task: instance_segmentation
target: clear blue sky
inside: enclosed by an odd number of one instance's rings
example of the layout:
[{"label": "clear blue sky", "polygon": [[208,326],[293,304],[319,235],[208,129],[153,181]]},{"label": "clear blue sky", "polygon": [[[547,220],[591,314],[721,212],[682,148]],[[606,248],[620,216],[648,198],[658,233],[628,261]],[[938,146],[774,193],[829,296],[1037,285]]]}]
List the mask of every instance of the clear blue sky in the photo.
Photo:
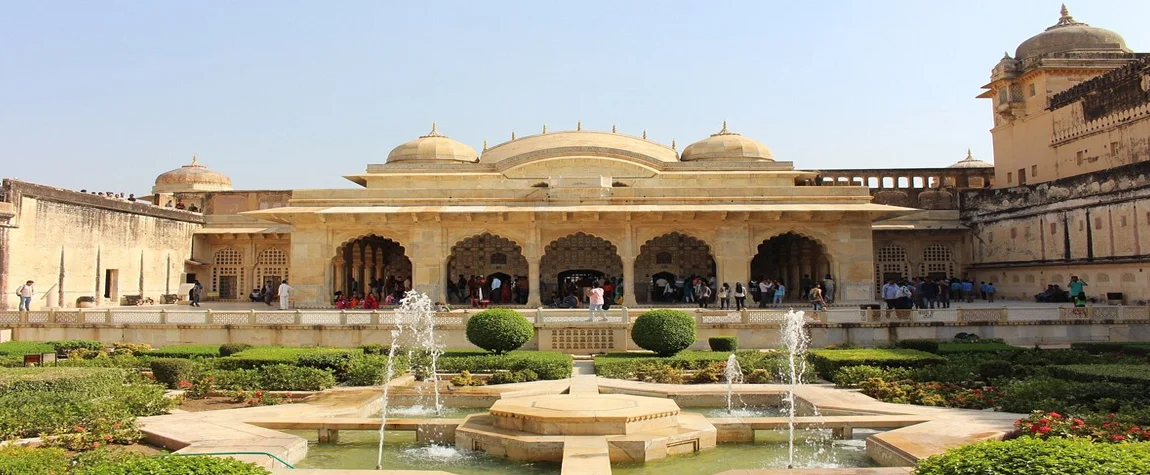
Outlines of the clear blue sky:
[{"label": "clear blue sky", "polygon": [[[195,152],[204,164],[229,175],[240,189],[354,187],[340,175],[362,172],[367,163],[382,163],[391,148],[426,132],[434,119],[444,134],[475,147],[537,132],[545,122],[551,131],[585,127],[640,135],[645,128],[651,139],[683,147],[714,132],[728,119],[732,130],[760,140],[800,168],[870,168],[944,166],[964,157],[969,146],[979,158],[990,158],[990,104],[974,98],[1002,53],[1056,22],[1060,3],[1052,1],[618,1],[311,1],[277,0],[211,1],[6,1],[0,10],[0,175],[69,188],[146,193],[158,174],[188,162]],[[1150,51],[1150,0],[1098,0],[1068,5],[1077,20],[1120,32],[1135,51]]]}]

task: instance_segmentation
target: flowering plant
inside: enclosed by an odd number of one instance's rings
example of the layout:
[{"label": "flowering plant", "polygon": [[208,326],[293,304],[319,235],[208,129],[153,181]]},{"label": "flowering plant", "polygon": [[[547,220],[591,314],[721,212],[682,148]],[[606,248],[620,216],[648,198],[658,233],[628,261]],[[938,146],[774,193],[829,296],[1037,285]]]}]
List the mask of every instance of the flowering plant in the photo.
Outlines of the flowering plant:
[{"label": "flowering plant", "polygon": [[1096,441],[1112,443],[1150,441],[1150,431],[1134,423],[1120,420],[1117,414],[1109,414],[1099,419],[1088,421],[1081,418],[1068,416],[1053,412],[1046,413],[1036,412],[1027,417],[1016,421],[1015,425],[1020,434],[1042,439],[1055,438],[1088,438]]},{"label": "flowering plant", "polygon": [[101,417],[92,420],[86,424],[58,430],[50,434],[41,434],[45,445],[62,447],[68,450],[77,451],[89,450],[112,444],[128,445],[139,441],[143,435],[136,425],[134,419],[115,420]]}]

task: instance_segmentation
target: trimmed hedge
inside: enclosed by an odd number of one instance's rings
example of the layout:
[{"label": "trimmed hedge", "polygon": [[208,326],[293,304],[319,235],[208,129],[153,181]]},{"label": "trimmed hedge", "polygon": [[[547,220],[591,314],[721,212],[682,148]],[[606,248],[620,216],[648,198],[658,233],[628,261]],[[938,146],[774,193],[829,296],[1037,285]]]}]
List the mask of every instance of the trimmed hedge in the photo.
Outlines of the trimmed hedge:
[{"label": "trimmed hedge", "polygon": [[274,391],[318,391],[335,387],[336,380],[331,372],[321,369],[288,365],[284,364],[263,366],[259,370],[259,376],[262,389]]},{"label": "trimmed hedge", "polygon": [[51,343],[41,342],[19,341],[9,341],[0,343],[0,355],[11,355],[20,356],[30,354],[55,353],[56,349]]},{"label": "trimmed hedge", "polygon": [[859,366],[864,365],[885,368],[897,367],[914,368],[938,364],[946,362],[944,357],[921,351],[908,349],[856,349],[834,350],[810,350],[808,357],[820,377],[831,380],[838,369],[849,366]]},{"label": "trimmed hedge", "polygon": [[253,348],[253,345],[245,343],[226,343],[219,346],[218,351],[218,355],[222,357],[232,356],[237,353]]},{"label": "trimmed hedge", "polygon": [[631,332],[631,338],[640,347],[656,353],[661,356],[671,356],[690,347],[697,339],[695,318],[686,312],[674,310],[657,309],[644,312],[634,321]]},{"label": "trimmed hedge", "polygon": [[33,367],[31,368],[10,368],[0,369],[0,394],[15,392],[38,392],[57,393],[79,391],[98,393],[108,391],[124,383],[125,375],[124,371],[116,368],[105,368]]},{"label": "trimmed hedge", "polygon": [[570,377],[572,371],[573,359],[571,355],[563,353],[540,351],[515,351],[501,355],[497,355],[476,351],[448,351],[438,358],[437,370],[441,372],[456,373],[466,370],[472,373],[493,373],[503,370],[512,371],[533,370],[540,379],[547,380],[561,379]]},{"label": "trimmed hedge", "polygon": [[1071,349],[1080,350],[1095,354],[1106,354],[1117,353],[1135,356],[1146,356],[1150,355],[1150,343],[1142,342],[1080,342],[1071,344]]},{"label": "trimmed hedge", "polygon": [[282,364],[294,365],[298,363],[301,357],[313,355],[338,354],[362,355],[362,349],[349,349],[318,347],[308,347],[304,348],[288,347],[262,346],[245,350],[227,357],[223,357],[213,361],[216,367],[222,369],[254,369],[269,365]]},{"label": "trimmed hedge", "polygon": [[220,356],[219,350],[219,346],[215,345],[187,344],[180,344],[162,347],[143,354],[150,357],[163,358],[183,358],[187,359],[198,358],[214,358]]},{"label": "trimmed hedge", "polygon": [[940,344],[937,340],[929,339],[904,339],[896,342],[895,346],[898,348],[909,349],[922,351],[930,353],[938,353]]},{"label": "trimmed hedge", "polygon": [[[687,350],[670,357],[659,357],[656,353],[636,352],[610,353],[596,356],[594,362],[596,374],[603,377],[617,379],[629,379],[637,377],[645,368],[649,369],[653,365],[663,365],[679,370],[700,371],[713,365],[726,362],[731,353],[725,352]],[[781,353],[769,352],[761,352],[757,350],[739,350],[734,353],[744,373],[749,376],[757,371],[768,376],[770,381],[760,381],[764,383],[776,380],[776,376],[781,374],[786,363]],[[806,374],[803,381],[813,381],[813,374]]]},{"label": "trimmed hedge", "polygon": [[255,464],[246,462],[231,458],[207,456],[188,456],[170,455],[161,457],[133,458],[123,462],[98,466],[84,470],[83,475],[145,475],[168,474],[195,475],[267,475],[271,473],[266,469]]},{"label": "trimmed hedge", "polygon": [[711,350],[718,352],[733,352],[738,350],[738,341],[737,337],[731,336],[719,336],[717,337],[712,337],[708,338],[708,343]]},{"label": "trimmed hedge", "polygon": [[61,341],[53,341],[48,343],[53,345],[57,353],[62,353],[66,354],[71,351],[82,350],[99,351],[103,349],[104,345],[98,341],[86,340],[65,340]]},{"label": "trimmed hedge", "polygon": [[1062,474],[1089,475],[1142,474],[1150,473],[1150,443],[1130,443],[1118,444],[1096,443],[1080,439],[1057,439],[1041,440],[1025,437],[1007,441],[991,441],[960,447],[918,462],[914,470],[913,475],[971,475]]},{"label": "trimmed hedge", "polygon": [[986,353],[1001,352],[1030,351],[1030,349],[996,342],[984,342],[958,343],[939,342],[936,353],[944,355],[953,355],[969,353]]},{"label": "trimmed hedge", "polygon": [[534,335],[534,325],[521,314],[514,310],[497,308],[482,311],[469,318],[466,325],[466,336],[469,342],[492,353],[501,354],[516,350],[531,340]]},{"label": "trimmed hedge", "polygon": [[1070,380],[1086,382],[1111,382],[1129,384],[1134,384],[1150,386],[1150,365],[1066,365],[1064,366],[1053,366],[1048,369],[1051,376]]},{"label": "trimmed hedge", "polygon": [[156,381],[172,389],[176,389],[180,381],[192,381],[195,377],[197,369],[194,363],[190,359],[170,358],[159,358],[150,361],[150,367]]},{"label": "trimmed hedge", "polygon": [[69,472],[70,464],[70,459],[63,449],[55,448],[33,448],[21,446],[2,446],[0,450],[0,475],[64,475]]}]

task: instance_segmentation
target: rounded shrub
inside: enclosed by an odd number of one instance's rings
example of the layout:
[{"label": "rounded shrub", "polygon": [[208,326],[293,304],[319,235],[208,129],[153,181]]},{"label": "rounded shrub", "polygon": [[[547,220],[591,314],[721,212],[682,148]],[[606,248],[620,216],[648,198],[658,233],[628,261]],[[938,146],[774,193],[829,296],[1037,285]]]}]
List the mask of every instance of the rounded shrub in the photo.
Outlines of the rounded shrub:
[{"label": "rounded shrub", "polygon": [[476,314],[467,320],[466,334],[468,341],[480,348],[496,354],[502,354],[518,349],[529,341],[534,335],[534,326],[518,312],[510,309],[489,309]]},{"label": "rounded shrub", "polygon": [[1013,376],[1013,366],[1011,362],[1003,360],[990,360],[979,363],[978,370],[980,376],[987,380],[1009,377]]},{"label": "rounded shrub", "polygon": [[738,348],[738,341],[737,337],[731,336],[719,336],[717,337],[712,337],[708,338],[708,343],[712,351],[721,352],[735,352]]},{"label": "rounded shrub", "polygon": [[223,357],[227,357],[254,347],[252,345],[245,343],[227,343],[221,345],[219,348],[219,356]]},{"label": "rounded shrub", "polygon": [[193,381],[196,370],[195,364],[191,360],[175,358],[160,358],[150,361],[150,367],[156,381],[166,385],[170,388],[175,389],[180,381]]},{"label": "rounded shrub", "polygon": [[634,322],[631,333],[631,338],[639,347],[655,352],[661,356],[671,356],[689,347],[696,341],[696,323],[693,316],[683,311],[660,309],[648,311],[640,315]]},{"label": "rounded shrub", "polygon": [[1096,443],[1081,439],[1054,439],[1044,440],[1025,437],[1007,441],[992,441],[964,446],[919,461],[913,473],[917,475],[1013,474],[1077,474],[1086,475],[1141,474],[1150,473],[1150,443],[1128,443],[1120,444]]},{"label": "rounded shrub", "polygon": [[939,345],[938,341],[929,339],[903,339],[905,340],[900,340],[894,345],[898,348],[918,350],[930,353],[938,353],[939,349]]}]

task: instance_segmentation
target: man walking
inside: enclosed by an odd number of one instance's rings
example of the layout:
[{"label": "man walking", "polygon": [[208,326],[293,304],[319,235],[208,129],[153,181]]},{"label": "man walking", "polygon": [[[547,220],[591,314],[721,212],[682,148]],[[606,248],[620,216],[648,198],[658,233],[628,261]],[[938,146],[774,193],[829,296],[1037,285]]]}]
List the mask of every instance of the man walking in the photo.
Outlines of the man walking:
[{"label": "man walking", "polygon": [[280,305],[280,310],[288,310],[290,305],[289,299],[292,288],[288,283],[287,279],[283,280],[278,289],[278,293]]},{"label": "man walking", "polygon": [[32,280],[28,280],[25,284],[19,287],[16,292],[19,298],[19,304],[18,311],[30,311],[30,305],[31,299],[34,294],[34,283]]}]

